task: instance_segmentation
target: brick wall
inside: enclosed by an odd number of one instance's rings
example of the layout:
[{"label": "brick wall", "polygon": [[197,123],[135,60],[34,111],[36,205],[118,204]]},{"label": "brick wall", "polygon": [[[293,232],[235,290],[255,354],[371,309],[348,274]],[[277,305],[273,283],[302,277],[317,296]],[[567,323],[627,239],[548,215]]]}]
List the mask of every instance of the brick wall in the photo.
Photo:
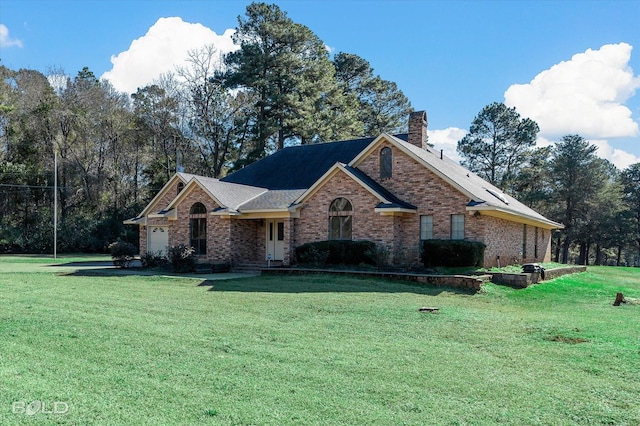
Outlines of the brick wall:
[{"label": "brick wall", "polygon": [[[306,243],[326,240],[329,238],[328,215],[330,204],[337,198],[342,197],[346,198],[351,202],[353,209],[352,240],[370,240],[382,245],[392,248],[394,241],[394,233],[398,232],[397,222],[393,216],[383,216],[373,211],[379,203],[378,199],[342,171],[338,171],[335,175],[304,203],[300,213],[300,218],[294,220],[294,234],[290,247],[296,247]],[[288,223],[285,222],[285,230]]]},{"label": "brick wall", "polygon": [[[418,213],[399,216],[383,216],[373,211],[379,200],[344,173],[340,171],[307,200],[301,211],[301,218],[294,221],[295,231],[292,248],[310,242],[328,240],[328,212],[331,202],[340,196],[350,200],[354,208],[352,240],[371,240],[390,249],[391,263],[407,265],[419,263],[420,225],[420,215],[433,215],[433,238],[450,239],[451,214],[465,214],[465,238],[480,241],[485,230],[481,220],[466,213],[467,198],[455,190],[447,183],[415,161],[387,143],[379,147],[390,146],[393,151],[393,177],[380,183],[402,199],[418,207]],[[373,154],[357,166],[375,180],[379,176],[379,149]]]},{"label": "brick wall", "polygon": [[147,226],[140,226],[139,229],[139,255],[146,253],[147,249],[147,234],[148,230]]},{"label": "brick wall", "polygon": [[[169,245],[172,246],[180,244],[185,244],[189,245],[191,241],[189,233],[189,212],[195,203],[203,203],[208,212],[219,207],[199,186],[193,186],[182,200],[180,204],[176,206],[177,212],[177,220],[169,220]],[[205,262],[228,262],[231,243],[231,220],[207,214],[206,218],[207,222],[207,251],[206,255],[198,256],[198,261]]]},{"label": "brick wall", "polygon": [[231,219],[231,233],[230,244],[231,252],[228,259],[233,263],[253,261],[264,259],[259,257],[261,252],[264,252],[264,235],[265,231],[261,220],[253,220]]},{"label": "brick wall", "polygon": [[[409,264],[419,262],[420,224],[420,215],[433,215],[433,238],[440,239],[449,239],[451,234],[451,214],[465,214],[465,238],[474,240],[478,238],[480,234],[476,228],[467,225],[474,220],[466,213],[466,206],[468,198],[456,190],[449,184],[419,163],[389,143],[382,143],[371,155],[363,160],[357,167],[401,199],[412,204],[418,208],[417,213],[413,215],[398,217],[396,221],[401,228],[397,233],[397,240],[404,262]],[[392,177],[388,179],[380,180],[380,169],[379,160],[380,150],[385,147],[392,148],[392,162],[393,166]]]},{"label": "brick wall", "polygon": [[[294,241],[295,219],[291,218],[284,219],[284,234],[285,238],[284,243],[284,254],[283,265],[288,266],[293,263],[295,259],[293,259],[294,253]],[[264,231],[262,235],[265,235]],[[265,244],[262,245],[264,248]]]},{"label": "brick wall", "polygon": [[485,231],[484,236],[480,241],[484,242],[487,246],[484,265],[487,267],[498,266],[498,256],[500,256],[499,266],[517,263],[517,264],[540,262],[547,262],[550,260],[551,241],[551,233],[549,230],[538,228],[537,235],[538,257],[535,256],[536,234],[536,226],[526,225],[526,256],[523,256],[523,237],[524,233],[523,224],[513,222],[498,218],[485,216],[481,216],[482,220],[485,224]]},{"label": "brick wall", "polygon": [[[537,237],[538,257],[534,257],[536,240],[534,226],[527,225],[527,257],[522,260],[523,225],[505,220],[482,215],[469,214],[466,210],[466,206],[469,201],[467,197],[427,168],[389,143],[383,143],[369,156],[363,160],[356,166],[401,199],[414,205],[418,208],[417,214],[397,218],[397,222],[401,229],[396,232],[396,250],[401,247],[400,251],[406,263],[419,262],[419,231],[421,215],[431,215],[433,219],[433,239],[449,239],[451,234],[451,214],[462,214],[465,218],[465,239],[483,242],[489,246],[485,254],[485,266],[495,266],[497,262],[496,256],[500,255],[502,264],[513,263],[517,258],[517,263],[549,261],[550,257],[550,231],[539,228]],[[385,147],[392,148],[393,164],[392,178],[380,180],[380,150]]]}]

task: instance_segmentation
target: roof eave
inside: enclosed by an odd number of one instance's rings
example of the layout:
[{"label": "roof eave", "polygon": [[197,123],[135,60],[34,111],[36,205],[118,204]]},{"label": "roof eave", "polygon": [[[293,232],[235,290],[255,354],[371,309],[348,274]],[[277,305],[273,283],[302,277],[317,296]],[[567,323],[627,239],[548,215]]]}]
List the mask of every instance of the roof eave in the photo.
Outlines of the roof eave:
[{"label": "roof eave", "polygon": [[466,210],[470,212],[478,212],[484,215],[505,219],[515,222],[537,226],[546,229],[563,229],[564,225],[545,218],[539,218],[490,205],[477,205],[475,206],[467,206]]},{"label": "roof eave", "polygon": [[162,211],[148,215],[149,218],[166,218],[170,220],[176,220],[177,218],[177,209],[173,208],[171,208],[166,211]]},{"label": "roof eave", "polygon": [[138,217],[129,219],[123,221],[123,224],[128,225],[139,225],[141,226],[146,225],[147,221],[147,217]]},{"label": "roof eave", "polygon": [[175,173],[163,187],[156,195],[147,205],[144,209],[139,216],[142,217],[147,215],[151,207],[155,205],[156,201],[160,200],[163,195],[169,190],[175,180],[178,179],[184,184],[187,184],[189,181],[184,178],[187,176],[184,176],[180,173]]},{"label": "roof eave", "polygon": [[217,216],[231,218],[231,217],[239,219],[260,219],[283,218],[300,218],[299,209],[292,207],[288,207],[286,208],[264,209],[241,210],[243,211],[223,209],[209,213],[213,216]]},{"label": "roof eave", "polygon": [[173,208],[179,204],[188,194],[189,191],[191,191],[193,186],[196,185],[210,197],[214,202],[220,206],[224,206],[216,196],[210,192],[210,190],[201,182],[195,177],[188,182],[188,183],[183,189],[169,204],[166,208]]}]

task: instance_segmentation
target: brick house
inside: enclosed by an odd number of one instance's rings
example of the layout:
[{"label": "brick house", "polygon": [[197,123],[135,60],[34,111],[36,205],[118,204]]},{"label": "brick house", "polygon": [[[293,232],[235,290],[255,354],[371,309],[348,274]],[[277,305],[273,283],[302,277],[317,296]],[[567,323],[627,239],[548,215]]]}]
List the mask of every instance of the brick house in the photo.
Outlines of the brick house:
[{"label": "brick house", "polygon": [[425,111],[410,114],[408,134],[395,135],[382,134],[375,138],[288,147],[221,179],[216,179],[177,172],[138,216],[125,222],[140,226],[140,253],[162,251],[167,247],[183,243],[195,248],[200,262],[227,262],[233,265],[271,261],[294,264],[293,249],[305,243],[330,239],[368,240],[387,247],[394,265],[418,264],[421,239],[464,239],[486,243],[484,267],[501,264],[550,261],[551,231],[563,226],[544,217],[427,145],[427,121]]}]

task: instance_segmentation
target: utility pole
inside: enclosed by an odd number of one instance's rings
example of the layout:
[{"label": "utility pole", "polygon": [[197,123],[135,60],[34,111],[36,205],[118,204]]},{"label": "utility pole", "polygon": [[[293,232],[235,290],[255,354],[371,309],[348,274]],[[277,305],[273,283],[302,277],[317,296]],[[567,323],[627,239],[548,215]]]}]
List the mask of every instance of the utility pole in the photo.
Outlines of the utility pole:
[{"label": "utility pole", "polygon": [[57,200],[57,152],[54,145],[54,210],[53,214],[54,218],[54,232],[53,251],[53,255],[54,259],[57,259]]}]

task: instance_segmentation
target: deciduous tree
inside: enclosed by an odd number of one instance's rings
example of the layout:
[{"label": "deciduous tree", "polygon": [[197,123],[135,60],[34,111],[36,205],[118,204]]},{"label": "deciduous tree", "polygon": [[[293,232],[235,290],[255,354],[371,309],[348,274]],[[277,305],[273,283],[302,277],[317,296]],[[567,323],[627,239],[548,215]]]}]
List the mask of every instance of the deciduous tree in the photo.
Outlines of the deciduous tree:
[{"label": "deciduous tree", "polygon": [[238,144],[236,133],[236,116],[241,109],[234,100],[235,95],[224,86],[223,81],[215,77],[215,73],[220,70],[222,66],[220,56],[214,46],[210,45],[189,52],[187,61],[190,65],[178,69],[178,73],[185,81],[188,118],[190,138],[193,142],[195,150],[198,155],[197,169],[192,172],[214,177],[219,177],[228,166],[230,158],[234,157]]}]

